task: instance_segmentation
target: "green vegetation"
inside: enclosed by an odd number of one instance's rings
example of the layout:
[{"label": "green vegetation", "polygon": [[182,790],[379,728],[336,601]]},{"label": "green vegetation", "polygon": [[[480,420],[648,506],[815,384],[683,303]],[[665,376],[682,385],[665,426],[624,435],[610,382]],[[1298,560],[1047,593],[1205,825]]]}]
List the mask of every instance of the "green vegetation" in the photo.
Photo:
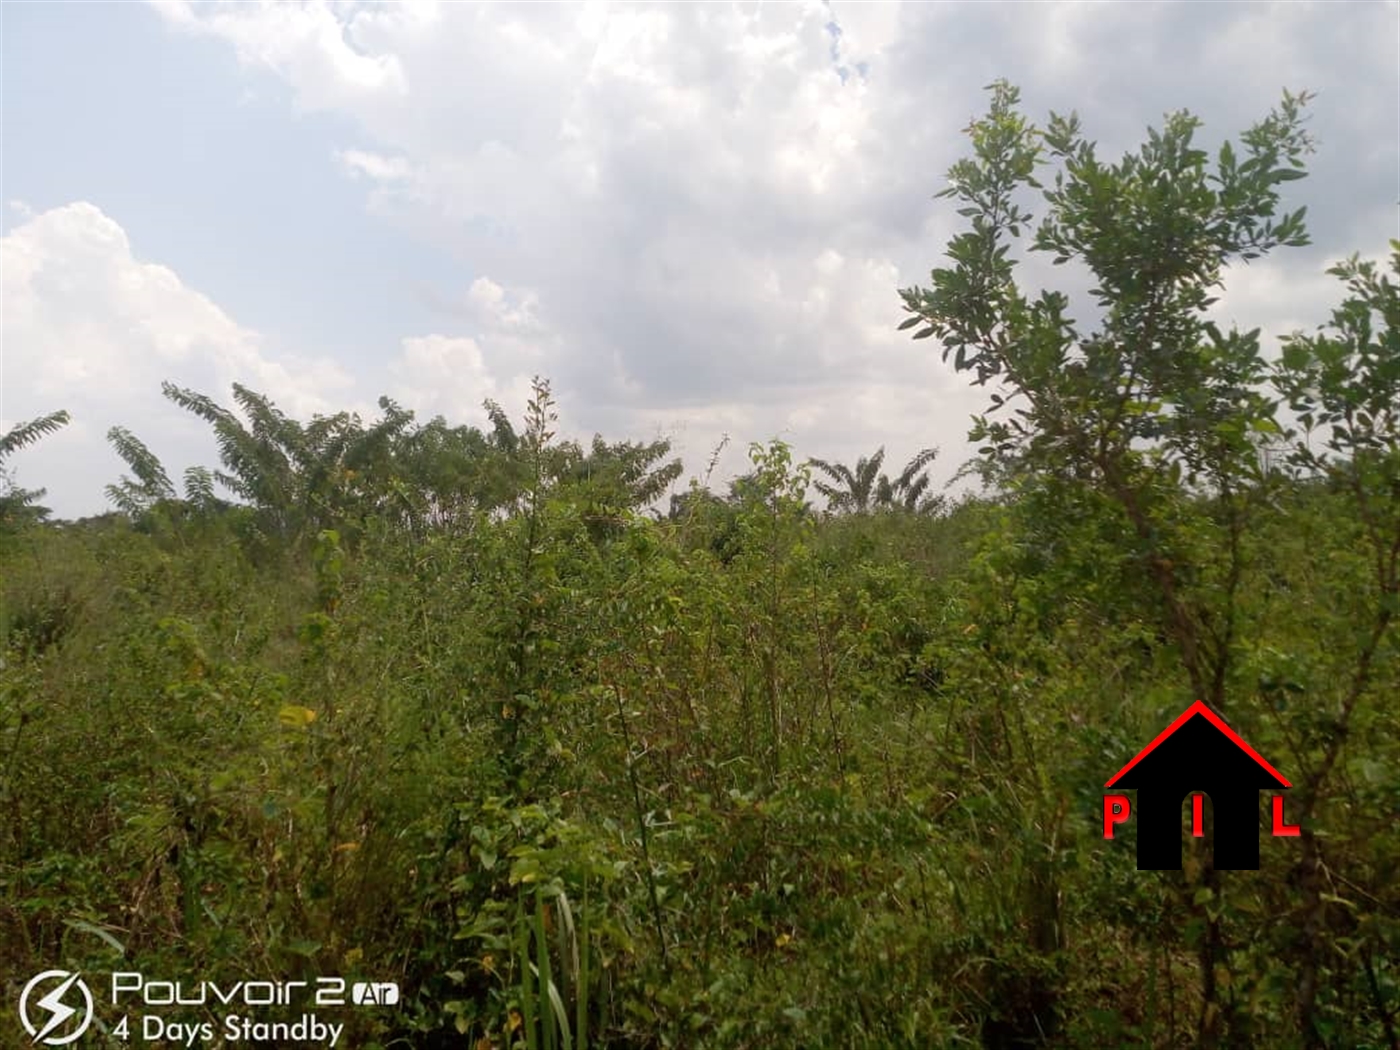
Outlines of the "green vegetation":
[{"label": "green vegetation", "polygon": [[893,481],[880,471],[886,453],[882,446],[870,458],[860,457],[854,470],[843,464],[832,464],[820,459],[811,459],[810,464],[836,484],[814,479],[815,488],[828,500],[828,509],[835,512],[850,511],[864,513],[874,508],[898,507],[906,510],[928,512],[943,506],[942,498],[929,492],[931,481],[927,468],[937,456],[937,449],[925,449],[916,454]]},{"label": "green vegetation", "polygon": [[[1310,149],[1299,95],[1212,158],[1192,144],[1197,121],[1177,113],[1137,153],[1106,163],[1069,116],[1035,128],[1000,83],[947,190],[969,222],[926,287],[902,292],[912,329],[988,389],[989,410],[974,423],[988,495],[950,505],[929,496],[927,449],[890,480],[881,451],[854,466],[797,460],[783,443],[752,446],[752,470],[721,496],[695,485],[662,518],[649,511],[681,474],[666,444],[558,441],[549,386],[539,381],[521,427],[488,402],[486,429],[426,422],[385,398],[371,424],[347,413],[300,423],[240,385],[234,410],[170,384],[166,395],[213,426],[222,466],[174,482],[134,433],[109,434],[130,473],[108,489],[119,515],[48,525],[28,491],[0,495],[0,974],[128,969],[172,979],[397,980],[405,992],[398,1008],[342,1012],[357,1047],[1396,1047],[1400,1025],[1400,641],[1400,243],[1388,269],[1354,258],[1332,270],[1344,286],[1330,322],[1269,352],[1256,332],[1223,331],[1206,314],[1230,264],[1305,242],[1302,213],[1279,210]],[[1207,840],[1188,838],[1184,871],[1137,872],[1131,823],[1110,843],[1101,836],[1102,783],[1195,698],[1204,700],[1289,776],[1300,838],[1263,837],[1260,871],[1216,871]],[[1016,276],[1038,257],[1092,277],[1091,300],[1021,289]],[[6,434],[0,458],[67,422],[58,412]],[[6,995],[0,1029],[20,1031]]]},{"label": "green vegetation", "polygon": [[45,490],[24,490],[15,484],[8,470],[7,461],[17,451],[66,425],[71,420],[67,411],[56,411],[36,419],[15,425],[0,438],[0,529],[11,530],[25,523],[44,521],[50,512],[36,502],[45,495]]}]

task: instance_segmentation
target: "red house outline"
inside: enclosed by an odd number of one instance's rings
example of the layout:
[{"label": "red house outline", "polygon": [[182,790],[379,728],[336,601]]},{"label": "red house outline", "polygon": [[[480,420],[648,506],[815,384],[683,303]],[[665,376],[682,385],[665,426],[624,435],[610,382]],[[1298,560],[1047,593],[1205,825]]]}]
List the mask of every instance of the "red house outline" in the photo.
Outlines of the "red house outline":
[{"label": "red house outline", "polygon": [[1292,788],[1291,783],[1277,770],[1235,732],[1217,715],[1201,701],[1197,700],[1112,777],[1104,786],[1111,787],[1173,734],[1194,715],[1201,714],[1233,743],[1278,781],[1281,787]]}]

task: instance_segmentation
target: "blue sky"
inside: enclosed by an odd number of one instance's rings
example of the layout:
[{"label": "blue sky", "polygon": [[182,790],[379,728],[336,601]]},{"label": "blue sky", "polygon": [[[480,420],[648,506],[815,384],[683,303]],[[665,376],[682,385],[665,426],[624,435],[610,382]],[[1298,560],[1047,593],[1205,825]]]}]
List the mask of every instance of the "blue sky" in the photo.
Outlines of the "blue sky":
[{"label": "blue sky", "polygon": [[[216,39],[178,36],[154,9],[123,3],[55,4],[21,3],[5,5],[4,193],[38,213],[86,199],[122,224],[141,258],[170,265],[191,288],[206,290],[233,317],[291,347],[329,346],[357,366],[374,360],[376,349],[429,322],[430,312],[414,292],[414,282],[451,278],[454,263],[443,251],[415,242],[367,213],[363,188],[338,170],[333,158],[338,145],[353,132],[353,121],[333,113],[295,114],[291,91],[278,78],[243,69],[233,51]],[[375,310],[347,311],[347,303],[374,299]],[[8,208],[3,219],[6,234],[21,220]]]},{"label": "blue sky", "polygon": [[372,408],[382,392],[429,416],[480,423],[484,396],[518,413],[532,373],[553,378],[566,431],[623,438],[673,437],[691,469],[701,471],[723,433],[734,439],[723,470],[740,470],[747,442],[782,435],[802,454],[848,460],[886,444],[895,460],[935,443],[946,478],[966,455],[967,417],[983,403],[928,347],[900,336],[897,288],[924,280],[954,228],[950,209],[929,199],[964,146],[959,131],[982,106],[981,86],[1002,75],[1021,85],[1029,114],[1076,108],[1105,149],[1128,149],[1166,110],[1187,107],[1206,119],[1205,141],[1236,133],[1267,113],[1285,86],[1318,91],[1312,125],[1322,147],[1292,199],[1309,206],[1315,245],[1231,275],[1220,317],[1275,334],[1321,321],[1337,296],[1324,266],[1351,250],[1378,256],[1400,231],[1400,4],[1376,1],[1347,4],[739,4],[735,5],[148,4],[3,3],[3,308],[0,428],[62,406],[75,423],[13,461],[21,484],[49,488],[48,504],[62,517],[97,512],[122,466],[102,437],[114,423],[132,428],[177,471],[216,458],[207,433],[159,395],[162,378],[227,399],[234,380],[265,392],[294,414]]}]

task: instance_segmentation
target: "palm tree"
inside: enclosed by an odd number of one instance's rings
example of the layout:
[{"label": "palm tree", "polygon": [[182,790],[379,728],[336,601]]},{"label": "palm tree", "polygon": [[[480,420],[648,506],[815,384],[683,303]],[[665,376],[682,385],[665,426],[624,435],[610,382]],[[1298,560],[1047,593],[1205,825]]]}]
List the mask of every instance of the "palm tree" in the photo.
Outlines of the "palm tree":
[{"label": "palm tree", "polygon": [[834,484],[821,480],[815,480],[814,484],[818,491],[828,499],[828,511],[834,513],[845,512],[864,513],[870,510],[878,495],[880,478],[879,471],[885,456],[885,450],[883,446],[868,458],[863,457],[858,460],[854,470],[841,463],[834,464],[818,459],[809,459],[809,464],[827,476]]},{"label": "palm tree", "polygon": [[882,506],[896,508],[915,513],[927,513],[941,508],[946,501],[943,496],[929,493],[931,481],[927,468],[938,456],[938,448],[925,448],[912,457],[898,477],[892,483],[882,475],[880,481],[879,502]]},{"label": "palm tree", "polygon": [[850,512],[860,514],[878,508],[900,509],[912,512],[927,512],[943,505],[942,497],[927,494],[931,483],[926,467],[939,455],[936,448],[923,449],[912,458],[894,480],[879,471],[886,457],[883,445],[872,456],[859,458],[854,468],[817,459],[808,460],[810,464],[832,481],[815,480],[814,484],[820,493],[828,498],[828,511],[832,513]]}]

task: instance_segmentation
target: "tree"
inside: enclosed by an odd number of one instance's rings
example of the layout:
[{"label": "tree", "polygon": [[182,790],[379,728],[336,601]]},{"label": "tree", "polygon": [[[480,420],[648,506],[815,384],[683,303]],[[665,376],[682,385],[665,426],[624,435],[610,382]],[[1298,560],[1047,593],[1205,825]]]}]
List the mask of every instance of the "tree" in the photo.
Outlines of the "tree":
[{"label": "tree", "polygon": [[161,501],[175,499],[175,490],[162,464],[144,443],[123,427],[115,426],[108,431],[108,441],[130,469],[135,479],[123,476],[118,483],[106,487],[107,498],[123,513],[132,518],[139,517]]},{"label": "tree", "polygon": [[672,444],[664,439],[648,443],[628,442],[608,443],[599,435],[595,435],[588,451],[572,441],[561,445],[556,473],[561,481],[578,487],[593,504],[600,508],[636,510],[654,503],[681,474],[683,468],[680,459],[665,461]]},{"label": "tree", "polygon": [[834,513],[846,511],[857,513],[864,513],[870,510],[878,494],[879,472],[885,457],[885,450],[883,446],[869,457],[860,457],[853,469],[844,464],[817,459],[810,459],[808,463],[831,481],[814,480],[814,485],[819,492],[828,499],[828,510]]},{"label": "tree", "polygon": [[[266,396],[235,382],[234,399],[248,423],[207,396],[166,382],[162,390],[170,400],[212,424],[223,467],[212,477],[259,512],[264,530],[296,541],[349,520],[361,521],[378,514],[399,518],[421,512],[421,505],[405,489],[397,468],[399,453],[414,416],[387,398],[379,399],[384,418],[366,429],[357,414],[342,412],[329,416],[316,415],[305,425],[285,415]],[[212,495],[206,474],[186,475],[191,500],[207,502]],[[146,482],[137,466],[141,456],[129,460],[141,485]],[[129,433],[123,447],[135,453]],[[118,494],[132,495],[136,491],[117,489]]]},{"label": "tree", "polygon": [[[1358,522],[1369,571],[1362,578],[1361,619],[1335,673],[1327,676],[1332,687],[1318,699],[1327,716],[1326,731],[1307,734],[1310,745],[1297,756],[1302,769],[1298,794],[1303,858],[1299,866],[1303,901],[1299,925],[1305,947],[1299,976],[1297,1002],[1300,1025],[1310,1046],[1326,1045],[1318,1007],[1329,955],[1341,954],[1342,948],[1328,943],[1329,867],[1314,819],[1338,781],[1347,781],[1343,758],[1362,725],[1377,726],[1376,713],[1391,704],[1391,694],[1379,683],[1388,639],[1394,651],[1395,622],[1400,613],[1400,286],[1372,262],[1353,257],[1328,271],[1346,283],[1349,295],[1317,334],[1296,333],[1286,338],[1274,379],[1301,424],[1302,434],[1290,433],[1293,466],[1309,475],[1326,479],[1347,501]],[[1346,810],[1368,811],[1352,786],[1340,787]],[[1400,241],[1391,241],[1390,273],[1400,279]],[[1370,938],[1362,937],[1358,946],[1373,985]],[[1396,1043],[1395,1028],[1389,1027],[1390,1042]],[[1394,735],[1374,727],[1370,734]],[[1392,880],[1388,866],[1380,878]]]},{"label": "tree", "polygon": [[913,512],[922,512],[934,509],[942,504],[941,498],[927,494],[931,483],[926,467],[937,457],[937,449],[930,448],[922,450],[913,457],[894,480],[879,471],[886,455],[883,445],[872,456],[860,458],[854,468],[820,459],[809,459],[808,464],[826,476],[831,481],[815,480],[814,484],[818,491],[828,499],[828,511],[834,513],[846,512],[865,513],[874,508],[904,509]]},{"label": "tree", "polygon": [[48,508],[38,506],[36,501],[45,495],[46,489],[28,490],[20,488],[14,483],[5,462],[19,450],[60,429],[71,421],[67,411],[60,410],[14,426],[0,438],[0,523],[9,528],[24,522],[42,521],[49,513]]},{"label": "tree", "polygon": [[17,424],[0,438],[0,464],[4,463],[12,454],[35,442],[45,435],[55,432],[71,421],[67,410],[60,410],[26,422]]},{"label": "tree", "polygon": [[289,534],[295,530],[294,509],[297,504],[295,462],[305,459],[304,438],[298,425],[284,416],[262,396],[238,384],[234,385],[235,398],[252,417],[250,426],[245,425],[231,410],[219,405],[206,395],[165,382],[161,388],[168,399],[210,423],[213,427],[223,467],[213,475],[220,483],[262,513],[266,527],[275,532]]},{"label": "tree", "polygon": [[928,493],[932,481],[926,469],[938,455],[937,448],[926,448],[916,454],[893,481],[882,475],[878,487],[877,500],[880,506],[898,509],[915,513],[926,513],[937,510],[945,504],[943,497]]},{"label": "tree", "polygon": [[[1305,176],[1303,157],[1313,149],[1302,118],[1307,96],[1284,93],[1281,106],[1211,158],[1193,142],[1201,122],[1186,112],[1171,113],[1138,150],[1108,163],[1082,134],[1078,117],[1052,114],[1042,130],[1018,112],[1019,91],[1001,80],[990,86],[990,110],[968,128],[974,154],[952,166],[943,196],[954,198],[971,226],[948,245],[950,264],[931,271],[930,285],[901,291],[914,339],[939,338],[943,357],[989,390],[989,408],[972,426],[981,454],[1033,504],[1031,518],[1044,531],[1091,519],[1092,534],[1110,550],[1124,551],[1122,586],[1156,617],[1195,696],[1219,711],[1247,717],[1229,676],[1240,650],[1240,584],[1247,567],[1246,533],[1270,494],[1260,468],[1259,445],[1279,431],[1257,331],[1223,330],[1207,317],[1228,266],[1306,242],[1303,210],[1281,213],[1281,187]],[[1230,1028],[1233,991],[1216,983],[1230,951],[1221,932],[1221,883],[1207,861],[1198,893],[1184,901],[1197,921],[1201,979],[1199,1042],[1216,1046]],[[1019,284],[1020,253],[1072,266],[1092,279],[1090,302],[1073,305],[1067,292],[1051,288],[1029,295]],[[1044,207],[1038,222],[1026,204],[1036,190]],[[1048,164],[1056,169],[1049,182],[1039,173]]]},{"label": "tree", "polygon": [[184,498],[180,499],[168,474],[157,456],[139,439],[126,428],[115,426],[108,431],[107,439],[135,477],[122,476],[118,483],[106,486],[105,492],[110,502],[123,514],[146,529],[156,524],[168,525],[193,516],[208,516],[227,509],[229,505],[214,494],[215,474],[205,467],[195,466],[187,468],[184,475]]},{"label": "tree", "polygon": [[[930,287],[901,291],[915,339],[939,337],[944,359],[973,374],[975,385],[998,384],[971,434],[986,457],[1058,486],[1062,496],[1087,487],[1111,502],[1128,527],[1140,568],[1156,589],[1166,623],[1196,695],[1220,708],[1234,640],[1233,600],[1241,566],[1240,535],[1247,506],[1258,497],[1260,438],[1279,432],[1274,403],[1259,391],[1266,374],[1257,332],[1223,331],[1206,317],[1227,264],[1261,257],[1277,247],[1307,244],[1302,209],[1276,219],[1282,184],[1304,177],[1302,157],[1313,148],[1301,115],[1308,96],[1285,93],[1281,107],[1243,135],[1243,158],[1227,141],[1213,166],[1192,141],[1200,121],[1185,112],[1172,113],[1139,151],[1107,164],[1081,133],[1078,117],[1052,115],[1044,131],[1017,113],[1018,90],[1000,81],[991,86],[992,107],[969,128],[975,155],[954,165],[942,196],[958,199],[972,226],[948,245],[952,265],[932,271]],[[1059,265],[1073,261],[1092,276],[1092,329],[1075,321],[1067,293],[1047,289],[1032,299],[1017,285],[1017,243]],[[1187,577],[1191,530],[1202,523],[1180,497],[1182,482],[1215,500],[1225,587],[1193,589]],[[1019,201],[1041,189],[1046,211],[1031,238],[1033,216]],[[1047,159],[1060,165],[1049,187],[1037,180],[1036,171]]]},{"label": "tree", "polygon": [[[165,396],[213,425],[223,467],[212,477],[259,511],[264,530],[296,541],[327,528],[362,525],[374,517],[411,530],[460,524],[477,514],[519,513],[564,483],[599,515],[653,503],[682,472],[679,460],[663,461],[671,449],[668,441],[608,443],[596,435],[588,451],[575,442],[553,442],[552,420],[540,414],[551,401],[547,382],[538,379],[523,431],[518,431],[500,405],[489,399],[483,403],[491,428],[451,427],[440,417],[416,427],[413,414],[385,396],[378,401],[384,417],[366,427],[355,413],[318,416],[304,424],[288,417],[264,395],[234,383],[234,398],[245,419],[198,392],[164,384]],[[108,489],[123,506],[138,507],[174,495],[157,462],[129,433],[116,428],[113,439],[138,478]]]}]

